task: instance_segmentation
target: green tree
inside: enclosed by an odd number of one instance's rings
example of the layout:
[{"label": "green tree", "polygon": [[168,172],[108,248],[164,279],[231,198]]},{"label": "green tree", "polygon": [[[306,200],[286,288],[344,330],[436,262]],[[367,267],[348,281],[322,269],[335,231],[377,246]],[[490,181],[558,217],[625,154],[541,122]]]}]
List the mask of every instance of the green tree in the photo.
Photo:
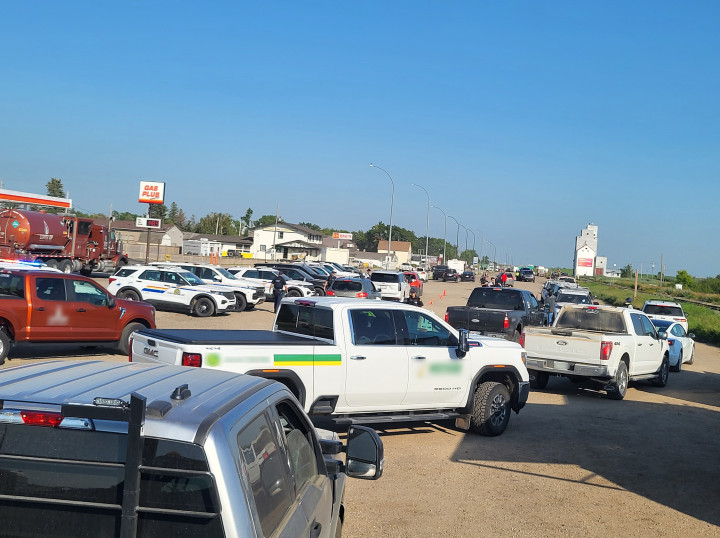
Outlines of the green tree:
[{"label": "green tree", "polygon": [[[255,221],[254,227],[263,227],[267,226],[274,225],[276,221],[276,215],[264,215]],[[277,218],[278,222],[282,222],[282,218]]]},{"label": "green tree", "polygon": [[175,224],[176,224],[175,220],[176,220],[179,210],[178,206],[176,202],[172,202],[169,210],[167,214],[166,220]]},{"label": "green tree", "polygon": [[116,220],[129,221],[135,222],[136,218],[142,216],[140,215],[129,212],[119,212],[113,209],[112,215]]},{"label": "green tree", "polygon": [[627,264],[624,268],[621,269],[621,277],[624,278],[632,278],[633,274],[633,269],[631,264]]},{"label": "green tree", "polygon": [[240,220],[241,224],[240,229],[240,234],[248,234],[249,229],[253,227],[253,219],[252,221],[253,210],[250,208],[248,208],[245,213],[245,214]]},{"label": "green tree", "polygon": [[316,231],[322,231],[322,228],[318,225],[312,223],[306,222],[299,222],[298,224],[307,228],[309,228]]},{"label": "green tree", "polygon": [[230,214],[213,212],[201,218],[198,223],[196,231],[199,233],[217,235],[238,235],[238,231],[234,220]]},{"label": "green tree", "polygon": [[[52,197],[65,198],[66,196],[63,184],[61,179],[52,177],[48,183],[46,183],[47,195]],[[57,213],[64,210],[54,207],[48,206],[44,208],[47,212],[52,213]]]},{"label": "green tree", "polygon": [[164,204],[149,204],[149,209],[148,214],[150,218],[153,218],[165,220],[168,212],[168,207]]},{"label": "green tree", "polygon": [[694,286],[694,278],[685,270],[678,270],[676,277],[676,283],[682,284],[684,288],[692,289]]}]

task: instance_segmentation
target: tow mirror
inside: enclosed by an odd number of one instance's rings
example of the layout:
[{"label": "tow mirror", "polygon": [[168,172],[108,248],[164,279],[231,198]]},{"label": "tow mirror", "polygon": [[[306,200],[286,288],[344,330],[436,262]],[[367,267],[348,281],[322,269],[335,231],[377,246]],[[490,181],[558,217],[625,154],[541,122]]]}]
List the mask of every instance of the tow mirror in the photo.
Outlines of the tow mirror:
[{"label": "tow mirror", "polygon": [[384,469],[384,450],[382,441],[378,435],[373,429],[362,426],[351,426],[348,431],[346,467],[346,473],[348,477],[358,478],[368,480],[375,480],[381,477]]},{"label": "tow mirror", "polygon": [[116,307],[116,302],[113,296],[109,295],[108,296],[108,308],[111,309]]},{"label": "tow mirror", "polygon": [[469,351],[470,348],[469,343],[469,333],[467,329],[460,329],[459,331],[458,354],[461,358],[465,356]]}]

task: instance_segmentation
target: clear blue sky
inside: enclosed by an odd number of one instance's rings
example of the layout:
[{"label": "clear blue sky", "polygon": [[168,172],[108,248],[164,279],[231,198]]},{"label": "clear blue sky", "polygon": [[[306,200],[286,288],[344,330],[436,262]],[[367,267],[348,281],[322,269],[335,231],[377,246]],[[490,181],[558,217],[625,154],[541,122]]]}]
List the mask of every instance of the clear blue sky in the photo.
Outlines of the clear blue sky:
[{"label": "clear blue sky", "polygon": [[[389,222],[391,185],[384,173],[368,166],[371,161],[390,171],[396,184],[393,223],[425,236],[427,197],[413,182],[426,187],[433,203],[476,233],[476,251],[482,234],[497,246],[499,258],[512,257],[514,263],[571,266],[575,237],[589,221],[599,225],[599,252],[613,266],[658,264],[663,253],[668,274],[684,268],[697,277],[719,275],[720,131],[720,2],[618,1],[588,2],[530,1],[502,2],[477,0],[469,2],[378,1],[348,2],[3,2],[0,7],[0,174],[5,189],[43,193],[50,177],[60,177],[79,210],[143,212],[137,198],[140,180],[167,182],[167,201],[198,217],[217,210],[239,217],[251,206],[255,217],[275,213],[276,202],[286,222],[307,221],[335,229],[366,230],[378,222]],[[430,235],[442,238],[444,220],[439,210],[430,210]],[[455,243],[457,226],[448,218],[448,237]]]}]

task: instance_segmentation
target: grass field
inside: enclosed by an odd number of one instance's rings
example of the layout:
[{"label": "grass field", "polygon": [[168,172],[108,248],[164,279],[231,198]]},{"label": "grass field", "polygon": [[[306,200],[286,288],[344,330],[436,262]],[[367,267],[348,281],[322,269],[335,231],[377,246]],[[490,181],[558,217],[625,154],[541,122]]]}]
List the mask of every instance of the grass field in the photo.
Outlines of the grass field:
[{"label": "grass field", "polygon": [[[623,305],[627,297],[633,298],[633,306],[641,309],[646,300],[658,299],[665,300],[670,299],[669,292],[674,291],[666,288],[661,289],[650,284],[643,284],[639,286],[637,297],[634,297],[634,282],[629,279],[613,279],[613,282],[588,280],[582,280],[581,285],[590,288],[593,294],[605,303],[618,306]],[[687,299],[716,304],[720,301],[720,297],[703,295],[696,297],[692,294],[687,292],[679,292],[674,300],[680,303],[687,316],[689,332],[694,333],[697,341],[716,345],[720,345],[720,311],[685,301]]]}]

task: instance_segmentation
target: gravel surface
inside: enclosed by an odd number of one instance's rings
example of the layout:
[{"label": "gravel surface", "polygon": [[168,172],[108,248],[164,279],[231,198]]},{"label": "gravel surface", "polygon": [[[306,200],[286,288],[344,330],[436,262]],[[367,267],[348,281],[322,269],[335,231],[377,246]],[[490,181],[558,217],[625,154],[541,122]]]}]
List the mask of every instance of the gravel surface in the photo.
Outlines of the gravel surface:
[{"label": "gravel surface", "polygon": [[[632,384],[624,401],[611,401],[592,387],[553,377],[544,391],[532,391],[526,408],[512,416],[506,433],[494,439],[455,430],[453,424],[416,424],[379,431],[385,444],[386,469],[380,481],[349,480],[346,495],[345,537],[476,536],[720,536],[720,473],[717,462],[720,455],[720,348],[697,344],[694,365],[683,365],[682,373],[671,372],[667,387],[658,389],[647,382]],[[271,304],[263,304],[254,311],[202,319],[159,311],[156,322],[160,328],[270,329],[273,317]],[[79,358],[124,361],[126,357],[108,353],[107,348],[83,349],[73,345],[19,346],[3,368],[37,360]],[[427,282],[423,296],[426,307],[443,316],[446,306],[463,304],[476,284]],[[538,294],[544,278],[535,283],[516,283]]]}]

